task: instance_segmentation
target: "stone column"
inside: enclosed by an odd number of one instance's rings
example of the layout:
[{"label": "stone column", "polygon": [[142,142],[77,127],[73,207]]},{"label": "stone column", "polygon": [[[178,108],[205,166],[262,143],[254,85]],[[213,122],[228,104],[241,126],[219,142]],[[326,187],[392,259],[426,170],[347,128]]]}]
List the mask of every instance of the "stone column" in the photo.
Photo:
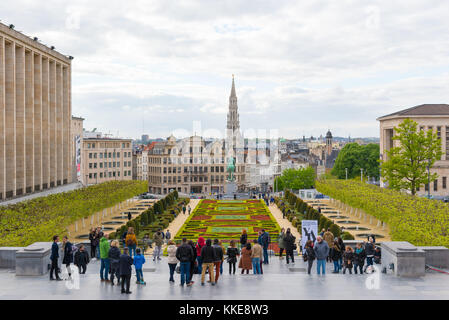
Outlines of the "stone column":
[{"label": "stone column", "polygon": [[25,53],[25,151],[26,149],[25,155],[26,175],[25,173],[26,181],[26,187],[25,192],[30,193],[34,191],[35,182],[34,181],[34,82],[33,84],[34,76],[34,61],[33,52],[26,50]]},{"label": "stone column", "polygon": [[15,92],[16,104],[15,108],[16,142],[16,195],[21,195],[25,193],[25,51],[24,47],[15,45],[15,78],[16,88]]},{"label": "stone column", "polygon": [[63,159],[63,185],[72,181],[71,176],[71,166],[70,147],[72,144],[70,132],[71,126],[71,114],[69,113],[68,88],[68,68],[64,65],[62,72],[62,95],[63,125],[63,153],[62,151]]},{"label": "stone column", "polygon": [[5,143],[5,86],[4,61],[5,57],[4,46],[4,39],[0,36],[0,200],[5,199],[6,195],[5,165],[6,156],[5,151],[6,146]]},{"label": "stone column", "polygon": [[49,93],[50,115],[49,119],[50,153],[50,187],[54,187],[56,185],[57,175],[57,151],[58,147],[57,144],[56,111],[56,65],[55,61],[51,60],[49,62]]},{"label": "stone column", "polygon": [[41,61],[41,55],[34,54],[34,119],[34,190],[41,190],[42,188],[42,123],[42,74],[41,70],[42,66]]},{"label": "stone column", "polygon": [[45,189],[49,188],[50,184],[50,121],[50,113],[49,92],[50,88],[49,83],[50,72],[49,71],[49,61],[47,58],[41,57],[42,71],[42,81],[41,79],[42,87],[42,152],[42,188]]},{"label": "stone column", "polygon": [[57,143],[56,158],[57,166],[56,179],[57,185],[61,185],[63,178],[63,117],[63,112],[62,97],[63,99],[62,90],[62,69],[61,64],[57,63],[56,66],[56,145]]}]

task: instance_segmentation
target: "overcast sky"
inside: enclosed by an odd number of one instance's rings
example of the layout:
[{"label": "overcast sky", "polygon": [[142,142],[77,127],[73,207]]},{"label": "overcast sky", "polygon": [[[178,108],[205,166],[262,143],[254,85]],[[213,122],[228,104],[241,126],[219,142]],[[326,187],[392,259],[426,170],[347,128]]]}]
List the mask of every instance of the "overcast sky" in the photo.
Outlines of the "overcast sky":
[{"label": "overcast sky", "polygon": [[367,137],[379,135],[377,117],[406,108],[425,103],[449,103],[449,0],[367,1],[283,1],[213,0],[191,1],[126,1],[96,0],[92,1],[16,0],[0,2],[0,20],[31,37],[37,36],[42,43],[55,46],[60,53],[74,56],[72,67],[72,114],[85,118],[85,128],[127,137],[137,138],[146,133],[153,137],[166,137],[173,132],[192,131],[193,121],[200,120],[202,129],[224,130],[232,77],[234,73],[242,130],[274,129],[287,138],[325,134],[329,128],[335,136]]}]

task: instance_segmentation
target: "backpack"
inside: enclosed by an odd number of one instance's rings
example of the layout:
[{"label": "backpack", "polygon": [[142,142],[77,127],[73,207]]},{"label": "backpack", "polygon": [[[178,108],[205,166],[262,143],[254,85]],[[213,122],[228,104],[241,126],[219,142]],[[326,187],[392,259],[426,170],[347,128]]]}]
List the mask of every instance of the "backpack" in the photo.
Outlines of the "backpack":
[{"label": "backpack", "polygon": [[78,247],[76,245],[72,245],[71,255],[72,253],[73,257],[77,251],[78,253]]}]

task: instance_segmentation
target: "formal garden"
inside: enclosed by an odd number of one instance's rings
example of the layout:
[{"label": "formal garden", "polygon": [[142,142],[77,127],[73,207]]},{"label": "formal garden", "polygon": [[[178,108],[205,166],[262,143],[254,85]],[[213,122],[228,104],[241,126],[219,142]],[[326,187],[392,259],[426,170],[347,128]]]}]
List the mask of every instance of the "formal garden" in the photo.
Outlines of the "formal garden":
[{"label": "formal garden", "polygon": [[144,192],[147,191],[147,182],[141,181],[112,181],[62,193],[49,195],[18,203],[0,207],[0,246],[12,246],[23,247],[39,241],[51,241],[53,235],[58,234],[64,234],[69,225],[82,218],[86,218],[106,208],[108,208]]},{"label": "formal garden", "polygon": [[222,241],[225,246],[232,240],[239,240],[243,230],[245,229],[248,235],[248,239],[257,239],[259,231],[263,229],[270,234],[273,240],[279,234],[280,228],[269,210],[262,200],[250,200],[201,200],[189,218],[175,236],[175,240],[180,240],[184,238],[195,240],[200,236],[205,238],[218,239]]},{"label": "formal garden", "polygon": [[370,215],[388,224],[391,230],[390,235],[393,241],[406,241],[418,246],[444,246],[449,247],[449,208],[448,204],[442,202],[410,195],[405,193],[368,184],[364,182],[353,180],[324,179],[315,181],[317,190],[352,207],[361,209]]}]

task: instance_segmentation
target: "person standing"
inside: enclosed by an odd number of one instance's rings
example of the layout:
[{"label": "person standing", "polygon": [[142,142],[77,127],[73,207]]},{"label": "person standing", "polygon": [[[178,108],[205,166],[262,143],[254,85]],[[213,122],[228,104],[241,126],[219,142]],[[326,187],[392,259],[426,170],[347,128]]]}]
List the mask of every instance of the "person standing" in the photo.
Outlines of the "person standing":
[{"label": "person standing", "polygon": [[194,282],[193,280],[192,282],[193,276],[193,275],[198,269],[195,265],[197,261],[197,255],[195,245],[193,241],[189,239],[188,243],[191,247],[194,253],[193,257],[192,255],[192,259],[190,262],[190,272],[189,281],[192,285]]},{"label": "person standing", "polygon": [[127,215],[128,219],[129,222],[132,218],[132,213],[129,211]]},{"label": "person standing", "polygon": [[326,264],[326,260],[329,255],[329,247],[326,241],[324,241],[322,237],[318,235],[317,240],[317,241],[314,246],[314,250],[317,261],[317,273],[319,276],[320,272],[320,267],[322,270],[322,274],[324,275],[325,274]]},{"label": "person standing", "polygon": [[71,277],[71,271],[70,264],[73,263],[73,246],[71,242],[69,241],[67,236],[64,236],[63,239],[63,251],[64,253],[62,262],[66,267],[69,277]]},{"label": "person standing", "polygon": [[368,267],[373,265],[373,260],[375,252],[375,248],[374,241],[372,237],[369,237],[369,242],[365,244],[366,263],[364,270],[365,273]]},{"label": "person standing", "polygon": [[137,240],[136,236],[134,232],[134,228],[133,227],[129,227],[128,230],[125,240],[127,246],[129,250],[129,254],[131,258],[136,255]]},{"label": "person standing", "polygon": [[165,238],[167,245],[168,243],[171,239],[171,234],[169,230],[167,230],[165,234]]},{"label": "person standing", "polygon": [[263,253],[263,249],[256,239],[254,239],[254,244],[252,250],[251,257],[252,261],[252,265],[254,274],[261,274],[261,261]]},{"label": "person standing", "polygon": [[308,240],[305,245],[304,250],[305,248],[304,255],[304,260],[308,262],[308,272],[309,276],[311,274],[311,270],[313,265],[313,261],[315,260],[315,253],[313,248],[313,244],[312,240]]},{"label": "person standing", "polygon": [[177,248],[174,242],[173,241],[169,241],[167,249],[168,259],[169,272],[170,272],[169,282],[175,282],[174,279],[174,272],[175,272],[178,261],[177,257],[176,256]]},{"label": "person standing", "polygon": [[182,242],[182,244],[178,247],[175,254],[178,261],[179,259],[180,263],[180,285],[183,286],[186,284],[189,286],[191,285],[190,280],[190,270],[191,262],[193,258],[195,255],[193,250],[191,246],[187,243],[187,239],[183,237]]},{"label": "person standing", "polygon": [[96,259],[97,257],[97,248],[99,244],[99,235],[96,228],[92,228],[91,232],[89,234],[89,238],[91,246],[91,259]]},{"label": "person standing", "polygon": [[285,230],[286,229],[282,228],[280,233],[278,237],[279,256],[279,259],[281,259],[283,258],[282,255],[285,248],[285,243],[284,239],[285,235]]},{"label": "person standing", "polygon": [[110,265],[109,256],[110,245],[107,239],[104,235],[105,234],[101,233],[100,248],[100,257],[101,261],[100,274],[101,281],[105,281],[107,282],[111,281],[108,278]]},{"label": "person standing", "polygon": [[118,245],[119,244],[117,240],[113,240],[111,243],[110,248],[108,254],[109,261],[111,269],[111,285],[114,285],[114,279],[116,276],[117,280],[117,285],[120,285],[120,259],[121,253],[119,248]]},{"label": "person standing", "polygon": [[341,255],[339,261],[339,270],[342,270],[343,268],[343,255],[346,250],[346,246],[345,246],[344,242],[341,237],[338,237],[337,240],[342,254]]},{"label": "person standing", "polygon": [[[334,236],[332,232],[331,232],[329,228],[328,228],[326,232],[323,235],[323,240],[327,242],[329,249],[333,249],[332,248],[334,244]],[[332,261],[331,257],[329,256],[328,255],[327,259],[329,262]]]},{"label": "person standing", "polygon": [[343,255],[343,273],[344,275],[347,269],[348,269],[350,274],[352,274],[352,272],[354,257],[353,249],[348,245]]},{"label": "person standing", "polygon": [[354,273],[357,274],[357,269],[359,269],[361,275],[362,273],[363,275],[363,268],[366,256],[365,251],[362,245],[362,243],[357,243],[356,248],[354,252]]},{"label": "person standing", "polygon": [[185,203],[182,208],[182,209],[184,216],[186,212],[186,208]]},{"label": "person standing", "polygon": [[215,249],[212,247],[212,243],[211,239],[207,239],[206,242],[205,246],[202,247],[201,252],[202,267],[201,280],[201,285],[205,285],[204,284],[206,270],[208,268],[212,286],[213,285],[215,285],[214,270],[214,261],[216,261],[215,253]]},{"label": "person standing", "polygon": [[239,257],[239,252],[237,248],[235,247],[235,243],[233,239],[232,241],[231,239],[230,244],[227,249],[227,261],[229,265],[229,274],[235,274],[237,258],[238,255]]},{"label": "person standing", "polygon": [[267,264],[269,263],[268,258],[268,247],[270,243],[270,237],[268,233],[263,229],[262,228],[259,245],[260,243],[263,249],[263,264]]},{"label": "person standing", "polygon": [[240,237],[240,248],[243,249],[246,245],[248,240],[247,237],[247,232],[245,228],[244,230],[243,228],[242,233]]},{"label": "person standing", "polygon": [[202,272],[202,264],[201,251],[204,246],[205,246],[205,242],[204,238],[200,236],[198,239],[196,247],[197,257],[198,270],[198,274],[201,274]]},{"label": "person standing", "polygon": [[119,265],[120,265],[121,288],[121,293],[131,294],[130,287],[130,281],[132,273],[132,270],[133,260],[129,255],[129,250],[126,246],[123,250],[123,254],[120,257]]},{"label": "person standing", "polygon": [[[215,283],[217,283],[219,278],[220,273],[220,269],[223,259],[224,253],[223,255],[223,250],[220,244],[218,239],[214,239],[213,246],[213,248],[215,252],[215,259],[213,263],[214,263],[215,271]],[[210,281],[212,282],[213,279],[212,278],[210,274]]]},{"label": "person standing", "polygon": [[[51,249],[51,253],[50,257],[51,263],[50,276],[50,280],[54,280],[61,281],[63,280],[59,277],[59,269],[58,265],[59,253],[59,246],[58,244],[59,240],[59,236],[55,235],[53,238],[53,243]],[[53,277],[53,273],[55,274],[55,278]]]},{"label": "person standing", "polygon": [[291,259],[292,263],[296,263],[294,261],[294,255],[293,253],[295,249],[295,242],[296,238],[291,232],[290,228],[287,228],[287,230],[285,234],[284,239],[286,250],[286,263],[289,264],[289,258]]},{"label": "person standing", "polygon": [[133,260],[133,263],[135,267],[136,275],[137,279],[136,284],[146,284],[143,277],[143,265],[145,262],[145,258],[143,254],[141,254],[141,249],[139,248],[136,249],[136,254]]},{"label": "person standing", "polygon": [[85,249],[85,245],[81,244],[79,250],[77,250],[74,256],[74,265],[78,267],[79,273],[80,274],[85,274],[87,267],[88,262],[89,264],[89,256]]},{"label": "person standing", "polygon": [[249,274],[249,270],[252,270],[252,258],[251,260],[252,250],[251,245],[250,243],[246,243],[245,247],[241,250],[241,257],[239,261],[239,265],[238,267],[242,269],[241,275],[242,273],[243,275],[246,270],[246,274]]},{"label": "person standing", "polygon": [[191,208],[189,204],[188,206],[188,214],[189,216],[191,212]]},{"label": "person standing", "polygon": [[339,273],[340,270],[339,265],[339,261],[342,255],[341,249],[339,244],[338,241],[339,240],[335,240],[332,248],[330,248],[330,256],[332,260],[334,265],[334,269],[333,273]]},{"label": "person standing", "polygon": [[160,256],[161,250],[162,252],[163,238],[161,230],[162,229],[158,229],[158,231],[154,233],[153,238],[153,242],[155,245],[155,247],[153,253],[153,261],[157,261],[156,260],[157,257],[157,260],[161,260]]}]

